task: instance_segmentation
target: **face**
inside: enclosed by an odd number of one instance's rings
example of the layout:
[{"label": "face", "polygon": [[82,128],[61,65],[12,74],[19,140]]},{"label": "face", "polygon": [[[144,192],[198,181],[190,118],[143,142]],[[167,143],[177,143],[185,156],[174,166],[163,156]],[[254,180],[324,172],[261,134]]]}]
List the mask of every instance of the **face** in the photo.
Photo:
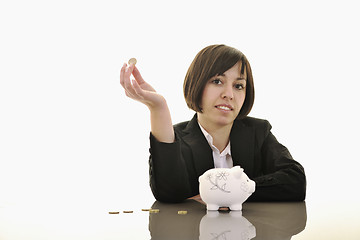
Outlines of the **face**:
[{"label": "face", "polygon": [[202,112],[198,114],[198,120],[203,127],[214,128],[227,126],[231,127],[234,121],[238,115],[245,100],[246,90],[246,70],[242,76],[240,70],[241,63],[237,63],[223,74],[212,77],[206,84],[203,92],[201,104]]}]

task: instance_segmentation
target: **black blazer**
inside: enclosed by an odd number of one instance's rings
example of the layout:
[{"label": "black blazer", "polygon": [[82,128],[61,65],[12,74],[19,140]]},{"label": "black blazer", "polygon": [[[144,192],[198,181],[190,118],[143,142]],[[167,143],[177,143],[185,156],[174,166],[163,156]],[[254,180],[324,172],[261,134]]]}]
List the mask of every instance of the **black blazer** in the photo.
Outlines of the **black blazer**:
[{"label": "black blazer", "polygon": [[[268,121],[249,117],[239,120],[235,120],[230,134],[231,152],[234,166],[241,165],[248,177],[256,182],[256,190],[247,201],[301,201],[305,199],[306,187],[306,179],[303,167],[293,159],[286,147],[280,144],[271,132],[271,126]],[[171,143],[163,143],[156,140],[154,136],[150,133],[150,153],[149,164],[150,186],[154,196],[157,200],[165,202],[179,202],[185,199],[199,194],[199,186],[198,177],[209,169],[214,168],[214,163],[212,154],[212,150],[202,132],[197,121],[197,115],[195,114],[191,121],[181,123],[174,125],[175,137],[175,142]]]}]

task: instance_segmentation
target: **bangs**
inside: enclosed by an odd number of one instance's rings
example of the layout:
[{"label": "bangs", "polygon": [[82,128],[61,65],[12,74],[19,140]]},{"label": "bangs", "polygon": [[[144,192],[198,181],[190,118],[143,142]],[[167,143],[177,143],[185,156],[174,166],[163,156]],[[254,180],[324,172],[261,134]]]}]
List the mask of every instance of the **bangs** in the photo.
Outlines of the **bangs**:
[{"label": "bangs", "polygon": [[216,59],[213,65],[213,66],[209,72],[210,76],[207,77],[209,78],[214,77],[214,76],[223,74],[232,67],[239,62],[240,63],[239,72],[240,70],[240,75],[244,75],[244,74],[246,70],[246,63],[247,61],[245,57],[240,51],[236,50],[230,49],[231,51],[223,53],[223,54]]}]

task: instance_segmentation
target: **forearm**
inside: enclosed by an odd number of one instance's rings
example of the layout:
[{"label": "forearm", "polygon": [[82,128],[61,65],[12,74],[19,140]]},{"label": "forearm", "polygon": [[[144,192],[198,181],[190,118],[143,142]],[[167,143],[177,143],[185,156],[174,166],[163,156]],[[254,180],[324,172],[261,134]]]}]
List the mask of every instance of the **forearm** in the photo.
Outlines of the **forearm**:
[{"label": "forearm", "polygon": [[149,106],[150,113],[151,127],[151,131],[153,135],[159,142],[170,143],[174,142],[175,136],[170,112],[166,102],[164,98],[162,103],[156,106]]},{"label": "forearm", "polygon": [[301,167],[293,166],[293,167],[262,176],[253,179],[256,183],[256,190],[253,194],[249,199],[249,201],[304,201],[306,194],[306,179],[304,171]]},{"label": "forearm", "polygon": [[183,161],[180,147],[180,143],[178,139],[172,143],[159,142],[151,133],[150,135],[150,153],[149,164],[150,186],[155,198],[159,201],[166,202],[180,202],[189,197],[191,197],[191,192],[188,180],[189,179],[186,168],[185,162]]}]

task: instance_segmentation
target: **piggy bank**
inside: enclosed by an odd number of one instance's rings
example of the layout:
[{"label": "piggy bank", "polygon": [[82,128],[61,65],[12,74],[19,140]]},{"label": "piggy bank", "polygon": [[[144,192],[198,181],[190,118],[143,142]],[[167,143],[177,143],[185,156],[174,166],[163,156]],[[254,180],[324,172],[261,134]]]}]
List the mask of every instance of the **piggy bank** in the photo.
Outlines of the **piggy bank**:
[{"label": "piggy bank", "polygon": [[199,177],[199,189],[201,198],[205,202],[207,206],[207,210],[217,210],[221,207],[228,207],[232,210],[242,210],[242,204],[255,190],[255,182],[249,179],[247,175],[245,174],[243,169],[238,166],[231,168],[216,168],[208,170],[204,174]]}]

